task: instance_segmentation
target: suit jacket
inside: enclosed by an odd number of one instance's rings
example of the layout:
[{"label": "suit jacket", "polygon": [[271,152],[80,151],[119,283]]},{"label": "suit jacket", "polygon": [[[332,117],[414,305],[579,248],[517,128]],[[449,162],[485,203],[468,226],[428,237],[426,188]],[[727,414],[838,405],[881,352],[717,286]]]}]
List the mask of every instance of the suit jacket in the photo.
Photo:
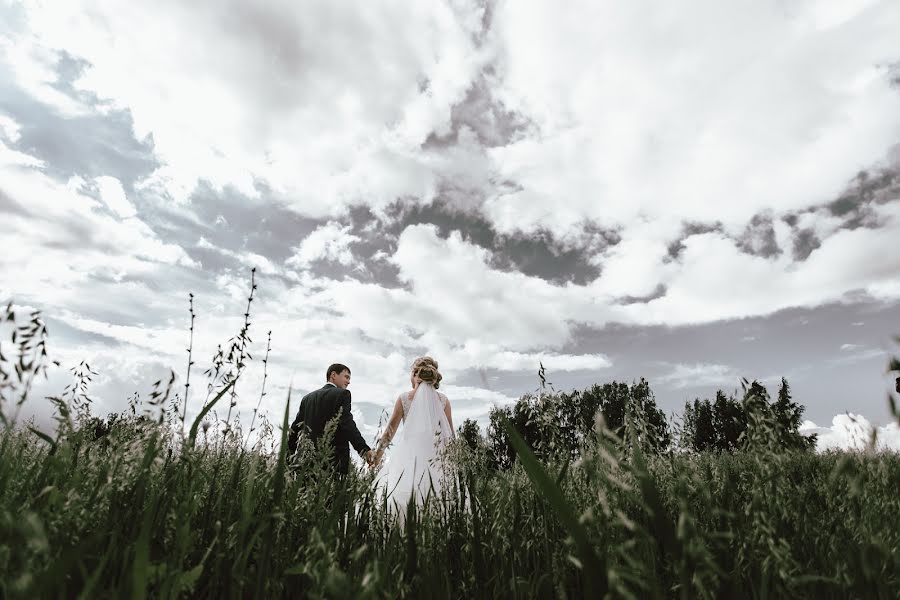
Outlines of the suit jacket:
[{"label": "suit jacket", "polygon": [[301,429],[315,442],[322,437],[327,424],[333,419],[338,418],[338,424],[332,441],[336,471],[341,474],[347,474],[349,467],[349,443],[360,454],[371,449],[364,440],[355,423],[351,414],[351,395],[349,390],[339,388],[330,383],[310,393],[303,397],[288,438],[288,449],[292,455],[296,450]]}]

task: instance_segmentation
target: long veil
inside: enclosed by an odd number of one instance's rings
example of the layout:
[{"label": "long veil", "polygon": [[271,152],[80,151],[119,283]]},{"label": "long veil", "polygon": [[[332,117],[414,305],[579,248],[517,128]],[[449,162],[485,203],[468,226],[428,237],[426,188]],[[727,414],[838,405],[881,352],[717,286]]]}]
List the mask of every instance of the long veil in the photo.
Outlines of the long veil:
[{"label": "long veil", "polygon": [[412,497],[420,506],[429,493],[440,495],[444,466],[444,451],[452,435],[439,395],[431,383],[422,382],[418,386],[406,417],[393,448],[387,466],[386,480],[389,506],[403,511]]}]

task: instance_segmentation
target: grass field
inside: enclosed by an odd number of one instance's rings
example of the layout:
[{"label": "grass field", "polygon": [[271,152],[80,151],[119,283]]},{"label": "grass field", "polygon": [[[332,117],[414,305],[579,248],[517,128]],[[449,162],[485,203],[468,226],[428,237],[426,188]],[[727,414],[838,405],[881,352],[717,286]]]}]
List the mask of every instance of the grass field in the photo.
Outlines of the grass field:
[{"label": "grass field", "polygon": [[[698,455],[649,447],[649,425],[630,407],[621,436],[609,431],[600,419],[575,462],[536,459],[514,428],[506,429],[518,457],[511,470],[493,469],[484,446],[455,441],[450,454],[451,473],[441,495],[420,508],[410,507],[401,526],[373,484],[373,473],[360,471],[339,482],[331,477],[323,449],[304,444],[292,461],[285,456],[285,430],[298,402],[285,398],[282,424],[260,423],[253,447],[238,427],[209,426],[208,411],[218,402],[238,403],[230,393],[244,366],[250,302],[246,323],[228,351],[219,351],[207,373],[209,394],[199,415],[190,423],[177,400],[157,386],[145,407],[135,405],[112,422],[90,418],[86,389],[93,371],[85,364],[75,369],[76,382],[53,401],[59,427],[53,435],[15,419],[46,359],[46,330],[37,314],[18,322],[11,306],[0,317],[16,327],[0,361],[0,598],[228,598],[267,597],[438,598],[554,597],[667,598],[900,598],[900,454],[874,451],[818,454],[780,449],[776,430],[764,420],[749,424],[741,452]],[[888,370],[900,371],[900,360],[893,358]]]},{"label": "grass field", "polygon": [[200,433],[195,448],[164,425],[134,418],[122,420],[98,441],[88,429],[51,443],[27,429],[4,430],[0,450],[0,591],[4,597],[380,597],[555,597],[670,598],[777,597],[896,598],[900,592],[900,455],[865,453],[819,455],[757,451],[731,455],[643,455],[638,444],[621,443],[601,429],[579,463],[541,465],[525,452],[510,472],[490,471],[479,453],[461,445],[454,449],[454,482],[443,497],[407,517],[406,527],[399,527],[374,491],[370,474],[357,474],[340,483],[329,478],[315,450],[305,448],[296,467],[287,466],[283,454],[245,450],[237,431],[212,440]]}]

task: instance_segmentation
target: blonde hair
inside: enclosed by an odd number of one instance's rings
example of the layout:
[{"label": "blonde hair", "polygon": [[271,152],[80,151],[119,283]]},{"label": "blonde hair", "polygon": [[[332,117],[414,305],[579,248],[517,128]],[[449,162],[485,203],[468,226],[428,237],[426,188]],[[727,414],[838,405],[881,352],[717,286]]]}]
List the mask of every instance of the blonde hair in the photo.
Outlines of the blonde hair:
[{"label": "blonde hair", "polygon": [[438,364],[436,360],[429,356],[424,356],[415,359],[412,366],[413,376],[417,377],[423,381],[432,384],[435,389],[439,388],[442,376],[438,369]]}]

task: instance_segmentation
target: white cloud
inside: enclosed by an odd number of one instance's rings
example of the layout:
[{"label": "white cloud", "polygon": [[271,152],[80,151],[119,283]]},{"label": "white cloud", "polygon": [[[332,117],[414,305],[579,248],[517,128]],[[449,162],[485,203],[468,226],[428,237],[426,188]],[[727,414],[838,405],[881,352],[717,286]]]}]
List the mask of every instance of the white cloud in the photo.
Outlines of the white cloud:
[{"label": "white cloud", "polygon": [[504,371],[537,371],[537,367],[540,363],[550,372],[565,372],[583,370],[597,370],[609,368],[612,364],[605,355],[597,354],[576,355],[551,353],[527,353],[504,351],[496,354],[477,366],[492,368]]},{"label": "white cloud", "polygon": [[497,93],[506,105],[527,115],[542,134],[492,151],[500,176],[519,185],[519,191],[496,195],[488,201],[487,211],[502,230],[546,228],[563,233],[579,229],[585,219],[628,226],[636,220],[720,222],[733,229],[767,208],[780,213],[820,204],[834,198],[859,169],[882,161],[900,136],[900,114],[895,109],[897,94],[886,66],[899,58],[893,39],[900,23],[900,8],[886,1],[844,10],[842,19],[823,19],[816,2],[793,3],[788,11],[778,2],[761,2],[725,8],[713,2],[699,1],[661,12],[654,3],[590,2],[576,10],[560,11],[552,1],[501,3],[494,14],[497,42],[502,51]]},{"label": "white cloud", "polygon": [[149,226],[138,218],[118,219],[102,209],[103,205],[85,193],[86,182],[77,176],[63,185],[37,169],[6,164],[0,166],[3,193],[12,203],[12,210],[4,215],[4,251],[0,256],[0,269],[4,274],[4,286],[15,286],[10,291],[21,301],[32,301],[47,307],[65,308],[80,301],[84,294],[97,293],[89,284],[91,277],[112,281],[158,273],[164,268],[197,266],[179,246],[163,242]]},{"label": "white cloud", "polygon": [[336,222],[330,221],[324,225],[320,226],[303,239],[300,245],[294,248],[294,254],[286,262],[286,266],[303,269],[318,261],[333,261],[345,266],[350,266],[354,261],[354,257],[349,245],[360,241],[360,237],[349,233],[351,229],[350,225],[342,226]]},{"label": "white cloud", "polygon": [[135,2],[124,11],[118,2],[87,0],[59,6],[25,3],[27,29],[5,43],[17,49],[16,64],[31,56],[28,69],[16,71],[16,81],[40,101],[60,103],[50,97],[54,62],[60,51],[88,62],[75,87],[95,93],[111,106],[130,109],[138,139],[153,134],[154,148],[163,165],[145,185],[184,200],[201,178],[219,188],[228,185],[255,197],[259,179],[282,196],[291,198],[299,211],[314,216],[337,214],[352,201],[385,205],[404,195],[428,196],[435,191],[435,177],[418,147],[432,131],[447,131],[451,106],[462,98],[485,59],[473,42],[484,9],[475,2],[446,3],[435,0],[412,5],[373,1],[362,7],[319,1],[300,5],[285,1],[256,6],[238,2],[218,3]]},{"label": "white cloud", "polygon": [[[442,383],[441,389],[446,393],[451,400],[465,400],[477,403],[482,403],[485,415],[490,406],[498,405],[502,406],[517,401],[518,397],[508,395],[504,393],[481,387],[462,386]],[[474,407],[473,410],[478,410],[478,407]],[[461,418],[456,420],[461,423]]]},{"label": "white cloud", "polygon": [[63,311],[53,316],[55,319],[83,332],[98,334],[128,344],[144,351],[150,350],[157,358],[165,357],[170,360],[182,357],[184,353],[181,347],[185,344],[185,333],[179,328],[168,328],[162,329],[152,328],[145,325],[116,325],[106,322],[81,317],[74,314],[70,311]]},{"label": "white cloud", "polygon": [[44,166],[44,162],[28,154],[11,149],[0,140],[0,166],[35,167],[40,167]]},{"label": "white cloud", "polygon": [[96,177],[95,181],[98,187],[101,199],[118,217],[125,219],[135,216],[136,210],[134,206],[127,198],[124,190],[119,180],[113,177],[107,176]]},{"label": "white cloud", "polygon": [[678,265],[664,265],[663,260],[668,254],[667,246],[663,241],[639,237],[633,237],[613,246],[603,254],[595,257],[594,262],[602,266],[602,275],[594,288],[601,292],[615,297],[642,297],[652,294],[665,276],[666,272],[673,270]]},{"label": "white cloud", "polygon": [[252,268],[256,268],[260,273],[267,274],[276,274],[281,273],[281,269],[276,266],[264,256],[249,251],[239,252],[233,251],[214,245],[201,235],[195,247],[214,251],[235,261],[239,264],[246,265]]},{"label": "white cloud", "polygon": [[[584,286],[556,286],[540,278],[491,268],[489,251],[463,240],[457,231],[445,239],[440,238],[435,228],[427,225],[415,225],[406,228],[400,236],[392,261],[399,269],[399,278],[408,285],[408,290],[384,290],[358,285],[334,298],[337,307],[377,330],[386,322],[389,331],[381,331],[391,339],[405,335],[395,324],[398,318],[408,328],[419,330],[423,337],[418,343],[433,347],[463,346],[472,340],[482,340],[516,351],[556,349],[566,341],[573,321],[597,322],[604,318],[605,310]],[[384,310],[372,309],[380,305],[385,306]]]},{"label": "white cloud", "polygon": [[627,322],[644,323],[688,324],[769,314],[784,308],[799,306],[812,307],[841,300],[848,293],[859,290],[884,300],[892,299],[900,281],[900,256],[891,250],[900,235],[900,203],[896,202],[877,208],[886,223],[878,229],[841,230],[828,238],[802,262],[795,262],[787,252],[771,259],[742,253],[732,240],[719,233],[696,234],[682,241],[684,248],[677,262],[659,266],[659,281],[667,286],[665,295],[645,303],[616,307],[618,317]]},{"label": "white cloud", "polygon": [[15,145],[21,138],[21,125],[15,120],[7,115],[0,113],[0,167],[42,167],[45,163],[35,157],[22,152],[11,149],[5,142]]},{"label": "white cloud", "polygon": [[0,134],[10,143],[14,143],[18,142],[21,136],[20,131],[20,124],[7,115],[0,113]]},{"label": "white cloud", "polygon": [[36,100],[50,107],[62,116],[71,117],[87,114],[88,110],[80,101],[54,87],[58,80],[57,66],[60,59],[59,50],[31,32],[25,31],[14,37],[8,37],[2,34],[9,32],[0,32],[0,56],[4,57],[2,63],[11,72],[16,84]]},{"label": "white cloud", "polygon": [[466,368],[491,369],[506,372],[537,372],[541,363],[549,373],[600,370],[609,368],[612,364],[608,357],[602,354],[585,354],[575,355],[549,351],[539,352],[524,352],[507,350],[508,341],[504,339],[491,342],[485,339],[469,339],[464,344],[456,343],[442,349],[443,360],[454,365],[456,369]]},{"label": "white cloud", "polygon": [[[900,298],[900,270],[891,248],[900,220],[882,206],[891,223],[883,229],[840,230],[840,220],[821,209],[800,217],[823,241],[804,264],[790,259],[790,229],[778,217],[833,200],[859,169],[880,163],[900,136],[900,115],[886,66],[898,59],[892,33],[900,21],[900,9],[885,1],[824,10],[816,3],[794,4],[787,13],[777,2],[758,3],[730,11],[702,0],[675,11],[659,11],[649,4],[589,3],[580,10],[561,11],[551,2],[500,3],[492,13],[493,30],[477,45],[484,8],[473,2],[422,2],[414,8],[375,3],[362,10],[318,2],[299,7],[287,2],[260,6],[134,2],[126,12],[114,2],[85,0],[60,7],[23,4],[26,28],[8,39],[28,67],[15,81],[43,102],[60,51],[87,63],[75,87],[97,94],[106,104],[130,110],[138,139],[151,134],[162,168],[136,185],[139,192],[158,190],[183,200],[200,178],[256,196],[262,183],[301,213],[320,217],[340,214],[350,203],[366,203],[377,215],[398,198],[428,203],[444,185],[454,185],[453,201],[466,211],[481,208],[500,232],[550,230],[565,244],[583,240],[587,220],[618,229],[623,241],[590,259],[604,272],[590,289],[549,290],[575,320],[606,322],[609,310],[597,318],[584,316],[615,298],[648,296],[666,284],[667,294],[649,303],[614,308],[615,320],[634,323],[691,323],[763,314],[791,306],[815,306],[860,289],[880,299]],[[485,151],[470,128],[459,127],[459,143],[438,149],[421,147],[430,134],[449,134],[451,109],[482,79],[490,97],[532,124],[516,141]],[[290,265],[302,268],[321,258],[351,265],[352,233],[330,222],[299,245]],[[773,216],[776,239],[787,251],[771,260],[742,253],[732,239],[758,212]],[[685,222],[722,223],[723,231],[688,237],[682,257],[670,262],[667,251]]]},{"label": "white cloud", "polygon": [[800,428],[800,432],[808,435],[817,434],[816,450],[820,451],[833,450],[862,450],[867,448],[871,441],[873,432],[876,432],[876,450],[888,450],[900,452],[900,426],[895,422],[884,425],[873,427],[870,421],[861,415],[849,413],[833,416],[831,427],[821,427],[810,421],[804,421]]},{"label": "white cloud", "polygon": [[657,378],[660,383],[669,384],[678,389],[689,387],[737,385],[741,376],[733,367],[727,365],[706,363],[696,364],[677,364],[667,373]]}]

